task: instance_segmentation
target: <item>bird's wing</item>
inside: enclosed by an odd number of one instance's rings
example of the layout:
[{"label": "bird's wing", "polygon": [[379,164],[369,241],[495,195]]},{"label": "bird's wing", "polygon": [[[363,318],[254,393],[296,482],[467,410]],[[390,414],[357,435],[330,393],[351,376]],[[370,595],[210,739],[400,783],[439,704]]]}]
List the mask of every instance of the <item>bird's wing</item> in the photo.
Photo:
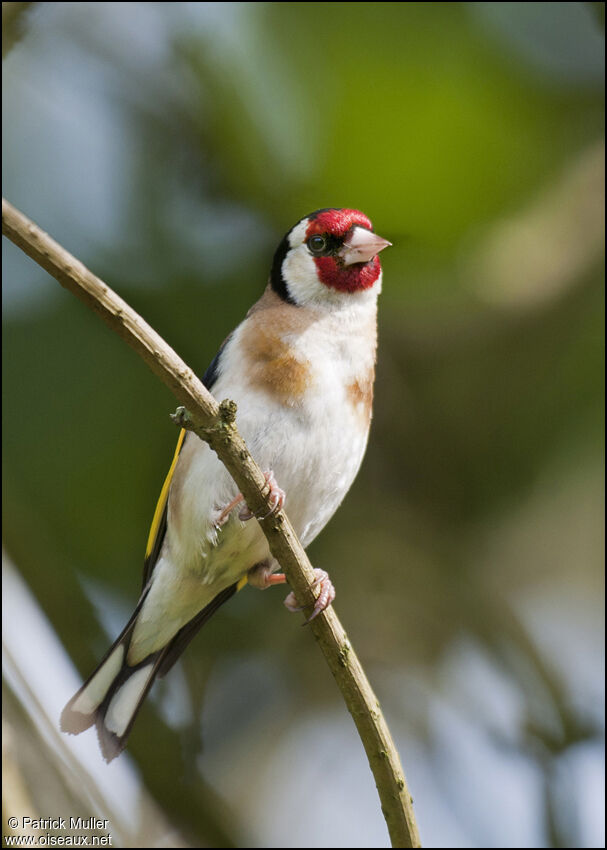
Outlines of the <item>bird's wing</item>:
[{"label": "bird's wing", "polygon": [[[146,546],[143,576],[143,586],[144,590],[152,574],[162,548],[166,532],[167,525],[168,499],[170,487],[179,455],[183,447],[187,433],[185,429],[181,429],[173,459],[170,468],[163,485],[160,494],[154,513]],[[231,335],[225,339],[216,355],[211,362],[202,379],[202,383],[210,392],[218,377],[221,354]]]},{"label": "bird's wing", "polygon": [[153,517],[147,542],[145,556],[143,578],[143,589],[145,589],[158,558],[165,537],[167,524],[168,500],[169,489],[180,452],[183,446],[186,435],[186,429],[181,429],[173,459],[168,473],[163,484]]}]

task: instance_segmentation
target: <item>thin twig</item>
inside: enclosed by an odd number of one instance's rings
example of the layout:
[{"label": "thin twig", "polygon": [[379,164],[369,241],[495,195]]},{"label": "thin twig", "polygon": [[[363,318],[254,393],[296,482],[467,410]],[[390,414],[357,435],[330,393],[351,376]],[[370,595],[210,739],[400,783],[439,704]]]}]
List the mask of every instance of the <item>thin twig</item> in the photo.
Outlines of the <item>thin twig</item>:
[{"label": "thin twig", "polygon": [[[257,515],[264,516],[270,511],[266,481],[260,469],[251,457],[235,425],[236,404],[228,401],[218,404],[191,370],[156,332],[120,297],[25,216],[3,199],[2,206],[2,228],[5,235],[69,290],[99,314],[108,325],[135,349],[152,370],[171,390],[186,410],[177,412],[179,422],[206,440],[229,471],[251,510]],[[398,754],[380,707],[361,665],[333,608],[329,608],[311,623],[310,627],[337,682],[360,735],[374,776],[393,847],[421,847],[410,796]],[[314,604],[312,567],[285,513],[281,511],[259,521],[273,555],[280,564],[301,605]]]}]

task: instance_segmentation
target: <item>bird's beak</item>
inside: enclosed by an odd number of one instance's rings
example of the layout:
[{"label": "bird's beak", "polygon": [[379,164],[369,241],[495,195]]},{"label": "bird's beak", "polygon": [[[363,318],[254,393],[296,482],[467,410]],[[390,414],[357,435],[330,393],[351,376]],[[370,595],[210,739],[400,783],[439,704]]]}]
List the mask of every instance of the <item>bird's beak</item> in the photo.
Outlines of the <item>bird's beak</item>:
[{"label": "bird's beak", "polygon": [[343,263],[346,266],[357,263],[365,263],[371,261],[381,250],[393,244],[362,227],[355,226],[352,230],[339,253]]}]

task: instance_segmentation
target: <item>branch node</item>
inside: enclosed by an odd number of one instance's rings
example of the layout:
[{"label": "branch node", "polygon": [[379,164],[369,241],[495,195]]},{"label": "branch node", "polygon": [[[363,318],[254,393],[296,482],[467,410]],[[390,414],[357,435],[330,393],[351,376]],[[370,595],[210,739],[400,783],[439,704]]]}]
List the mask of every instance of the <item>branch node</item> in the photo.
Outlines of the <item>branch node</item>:
[{"label": "branch node", "polygon": [[219,413],[222,423],[226,426],[230,426],[234,424],[237,410],[237,405],[233,400],[225,399],[219,404]]},{"label": "branch node", "polygon": [[184,406],[179,406],[173,414],[170,414],[170,417],[175,424],[181,427],[187,428],[191,421],[190,414]]},{"label": "branch node", "polygon": [[345,642],[342,646],[339,651],[339,659],[341,666],[346,667],[348,663],[348,656],[351,648],[349,643]]}]

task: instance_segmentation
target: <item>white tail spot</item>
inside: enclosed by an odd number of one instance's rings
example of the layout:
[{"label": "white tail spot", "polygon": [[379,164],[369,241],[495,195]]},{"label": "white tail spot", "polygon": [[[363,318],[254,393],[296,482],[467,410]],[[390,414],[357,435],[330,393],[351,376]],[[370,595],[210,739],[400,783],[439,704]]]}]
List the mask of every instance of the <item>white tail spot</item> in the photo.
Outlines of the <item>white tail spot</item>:
[{"label": "white tail spot", "polygon": [[124,656],[124,647],[120,644],[110,655],[102,665],[71,706],[71,710],[87,715],[92,714],[98,707],[103,700],[122,665]]},{"label": "white tail spot", "polygon": [[149,664],[134,672],[117,691],[110,702],[104,720],[107,729],[120,737],[124,734],[133,715],[139,703],[153,669],[153,664]]}]

